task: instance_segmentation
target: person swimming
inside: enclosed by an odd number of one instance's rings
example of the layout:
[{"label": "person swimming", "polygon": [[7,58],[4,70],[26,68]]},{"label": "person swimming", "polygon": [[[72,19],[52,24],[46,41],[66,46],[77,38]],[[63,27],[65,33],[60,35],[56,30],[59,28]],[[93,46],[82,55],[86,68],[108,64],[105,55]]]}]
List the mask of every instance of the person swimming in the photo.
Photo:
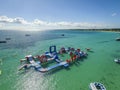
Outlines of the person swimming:
[{"label": "person swimming", "polygon": [[90,51],[92,49],[90,48],[84,48],[88,51]]}]

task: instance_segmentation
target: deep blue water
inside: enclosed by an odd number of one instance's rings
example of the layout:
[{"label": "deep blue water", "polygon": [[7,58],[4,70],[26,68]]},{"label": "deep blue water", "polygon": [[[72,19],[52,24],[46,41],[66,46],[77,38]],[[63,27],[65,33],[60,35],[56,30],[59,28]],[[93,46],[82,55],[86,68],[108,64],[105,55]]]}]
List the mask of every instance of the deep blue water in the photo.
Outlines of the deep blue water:
[{"label": "deep blue water", "polygon": [[[26,48],[26,47],[34,45],[35,42],[44,40],[48,40],[60,38],[67,38],[67,36],[61,36],[62,32],[57,33],[53,31],[19,31],[15,30],[17,31],[10,30],[12,31],[4,30],[0,30],[0,40],[2,41],[6,40],[5,41],[7,41],[7,43],[0,43],[0,49],[4,49],[7,48],[5,49],[10,48]],[[7,40],[5,39],[7,38],[11,38],[11,40]],[[26,36],[24,35],[28,34],[31,36]]]},{"label": "deep blue water", "polygon": [[[99,32],[85,32],[81,31],[83,32],[76,30],[73,31],[69,30],[59,30],[43,31],[25,31],[9,30],[0,30],[0,40],[2,41],[6,40],[5,41],[7,41],[7,43],[0,43],[0,49],[15,48],[25,48],[29,46],[33,46],[36,42],[44,40],[48,40],[62,38],[68,38],[73,36],[74,37],[79,34],[80,35],[85,35],[83,34],[90,35],[94,34]],[[5,39],[7,38],[11,38],[11,40],[7,40]],[[31,36],[26,36],[24,35],[28,34]],[[61,36],[63,34],[66,36]]]}]

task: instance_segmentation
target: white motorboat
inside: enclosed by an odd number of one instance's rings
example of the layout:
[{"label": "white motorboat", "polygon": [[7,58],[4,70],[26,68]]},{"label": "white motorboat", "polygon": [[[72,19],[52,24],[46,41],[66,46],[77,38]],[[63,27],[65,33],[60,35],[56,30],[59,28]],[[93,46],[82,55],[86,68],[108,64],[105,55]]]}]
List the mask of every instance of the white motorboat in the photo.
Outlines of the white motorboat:
[{"label": "white motorboat", "polygon": [[120,59],[114,59],[115,62],[120,64]]},{"label": "white motorboat", "polygon": [[92,84],[91,82],[89,86],[90,90],[106,90],[105,86],[102,84],[98,82],[93,82]]}]

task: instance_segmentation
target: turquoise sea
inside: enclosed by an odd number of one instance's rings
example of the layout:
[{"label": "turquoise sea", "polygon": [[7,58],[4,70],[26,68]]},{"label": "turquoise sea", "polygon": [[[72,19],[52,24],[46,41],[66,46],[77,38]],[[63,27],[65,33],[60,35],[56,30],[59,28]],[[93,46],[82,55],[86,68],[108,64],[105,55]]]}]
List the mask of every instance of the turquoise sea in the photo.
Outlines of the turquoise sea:
[{"label": "turquoise sea", "polygon": [[[0,43],[0,71],[1,69],[2,73],[0,76],[0,90],[89,90],[89,84],[96,81],[104,84],[107,90],[120,90],[120,65],[113,62],[114,58],[120,58],[120,42],[116,41],[115,42],[115,38],[119,36],[120,34],[115,32],[91,32],[87,31],[71,30],[62,30],[40,31],[33,31],[35,32],[29,31],[14,31],[0,30],[0,40],[5,40],[5,38],[11,38],[11,40],[7,40],[7,43]],[[20,66],[20,59],[24,58],[24,56],[30,54],[35,55],[39,55],[49,50],[49,45],[56,45],[58,50],[62,47],[70,47],[79,48],[84,51],[86,51],[88,53],[88,57],[74,63],[68,68],[70,69],[60,68],[55,70],[47,73],[41,73],[36,71],[32,68],[26,71],[27,72],[21,71],[19,73],[18,69]],[[65,60],[69,57],[66,55],[61,56],[61,58]],[[88,52],[84,49],[87,48],[91,48],[92,52]],[[25,34],[30,34],[30,36],[25,36]],[[61,36],[61,34],[63,34],[66,36]]]}]

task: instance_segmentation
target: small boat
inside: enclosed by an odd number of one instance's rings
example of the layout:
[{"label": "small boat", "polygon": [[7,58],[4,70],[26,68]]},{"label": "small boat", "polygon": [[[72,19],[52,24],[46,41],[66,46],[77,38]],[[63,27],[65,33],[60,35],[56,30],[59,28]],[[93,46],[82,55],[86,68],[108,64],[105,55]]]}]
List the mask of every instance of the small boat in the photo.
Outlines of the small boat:
[{"label": "small boat", "polygon": [[7,40],[11,40],[11,38],[4,38]]},{"label": "small boat", "polygon": [[120,37],[119,37],[115,39],[117,40],[115,41],[120,41]]},{"label": "small boat", "polygon": [[32,36],[29,34],[25,34],[25,36]]},{"label": "small boat", "polygon": [[61,36],[66,36],[63,34],[61,34]]},{"label": "small boat", "polygon": [[120,59],[114,59],[115,62],[120,64]]},{"label": "small boat", "polygon": [[93,82],[92,84],[91,82],[89,86],[90,90],[106,90],[105,86],[102,84],[98,82]]},{"label": "small boat", "polygon": [[7,41],[0,41],[0,43],[7,43]]}]

